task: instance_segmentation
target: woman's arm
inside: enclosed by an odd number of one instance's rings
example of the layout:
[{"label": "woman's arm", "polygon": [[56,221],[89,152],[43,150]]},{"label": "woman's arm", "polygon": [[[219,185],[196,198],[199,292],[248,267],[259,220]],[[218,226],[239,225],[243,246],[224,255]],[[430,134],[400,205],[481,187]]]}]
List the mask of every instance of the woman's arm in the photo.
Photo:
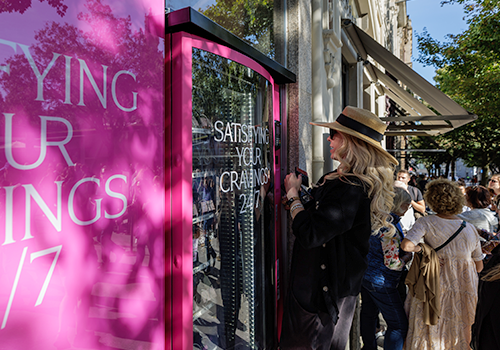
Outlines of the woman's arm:
[{"label": "woman's arm", "polygon": [[310,207],[309,210],[301,211],[295,215],[292,225],[293,232],[297,239],[303,247],[307,249],[319,246],[329,241],[334,237],[342,234],[356,226],[363,230],[367,229],[369,234],[370,228],[370,201],[365,192],[363,187],[342,182],[343,181],[332,181],[324,184],[325,188],[322,191],[321,198],[315,198],[317,204]]},{"label": "woman's arm", "polygon": [[290,173],[285,177],[284,182],[285,189],[287,194],[286,194],[288,199],[297,198],[290,204],[291,212],[292,221],[298,213],[304,210],[304,208],[301,204],[299,194],[300,188],[302,181],[302,176],[300,175],[297,177],[294,173]]},{"label": "woman's arm", "polygon": [[476,269],[478,273],[482,271],[483,269],[483,261],[481,260],[479,261],[475,261]]},{"label": "woman's arm", "polygon": [[411,241],[405,238],[401,243],[401,247],[404,251],[409,252],[413,252],[417,253],[421,251],[422,249],[423,248],[418,245],[416,245]]}]

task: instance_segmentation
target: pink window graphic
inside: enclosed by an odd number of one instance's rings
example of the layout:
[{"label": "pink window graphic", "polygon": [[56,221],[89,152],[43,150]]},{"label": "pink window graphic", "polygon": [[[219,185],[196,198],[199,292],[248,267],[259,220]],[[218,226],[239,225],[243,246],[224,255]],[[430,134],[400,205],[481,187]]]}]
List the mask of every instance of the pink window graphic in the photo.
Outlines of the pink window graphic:
[{"label": "pink window graphic", "polygon": [[164,2],[156,0],[70,0],[8,2],[0,11],[0,349],[165,349],[164,234],[165,230],[164,107]]}]

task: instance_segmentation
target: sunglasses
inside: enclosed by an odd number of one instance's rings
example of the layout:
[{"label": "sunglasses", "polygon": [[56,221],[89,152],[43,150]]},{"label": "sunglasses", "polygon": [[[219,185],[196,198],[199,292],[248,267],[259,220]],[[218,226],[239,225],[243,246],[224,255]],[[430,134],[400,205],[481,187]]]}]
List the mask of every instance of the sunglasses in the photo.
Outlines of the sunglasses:
[{"label": "sunglasses", "polygon": [[330,139],[333,139],[334,136],[337,132],[338,131],[334,129],[330,129]]}]

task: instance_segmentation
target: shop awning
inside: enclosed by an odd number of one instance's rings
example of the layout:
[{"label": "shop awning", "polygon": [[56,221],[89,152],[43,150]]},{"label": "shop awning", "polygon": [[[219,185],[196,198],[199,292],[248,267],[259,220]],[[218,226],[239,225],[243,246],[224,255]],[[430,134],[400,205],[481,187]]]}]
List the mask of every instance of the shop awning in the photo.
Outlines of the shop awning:
[{"label": "shop awning", "polygon": [[[475,120],[477,116],[467,111],[441,91],[434,86],[349,20],[344,20],[342,24],[343,29],[347,34],[359,55],[365,63],[365,68],[374,83],[380,84],[386,94],[403,109],[408,113],[404,116],[380,118],[388,122],[400,121],[399,125],[389,125],[386,135],[390,136],[405,135],[418,136],[442,134]],[[435,113],[397,83],[392,77],[397,79],[439,113],[439,115]],[[389,76],[368,61],[369,56],[391,74]]]}]

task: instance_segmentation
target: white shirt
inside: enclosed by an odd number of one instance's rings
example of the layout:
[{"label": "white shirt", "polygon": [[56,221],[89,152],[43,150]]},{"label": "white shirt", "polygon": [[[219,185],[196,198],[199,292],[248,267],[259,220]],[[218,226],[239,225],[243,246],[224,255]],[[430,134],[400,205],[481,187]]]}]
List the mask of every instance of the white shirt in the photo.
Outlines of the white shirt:
[{"label": "white shirt", "polygon": [[490,232],[497,232],[498,228],[498,218],[495,212],[487,208],[482,209],[473,209],[469,211],[464,212],[458,215],[457,216],[470,223],[480,229],[484,229]]},{"label": "white shirt", "polygon": [[414,210],[412,206],[410,206],[408,210],[406,212],[404,216],[402,216],[400,222],[403,229],[404,234],[405,233],[411,229],[415,223]]}]

